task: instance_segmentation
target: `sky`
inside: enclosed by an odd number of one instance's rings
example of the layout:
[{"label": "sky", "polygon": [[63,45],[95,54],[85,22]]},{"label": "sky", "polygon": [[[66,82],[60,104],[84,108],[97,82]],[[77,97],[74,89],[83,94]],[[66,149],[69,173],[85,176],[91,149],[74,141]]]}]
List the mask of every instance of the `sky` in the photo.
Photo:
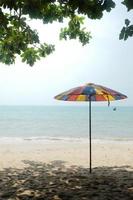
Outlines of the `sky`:
[{"label": "sky", "polygon": [[[119,40],[119,33],[124,24],[124,19],[128,18],[131,19],[131,13],[127,13],[126,8],[119,2],[113,10],[109,13],[104,12],[104,17],[100,20],[86,20],[85,25],[87,30],[91,32],[92,38],[89,44],[83,47],[78,41],[70,40],[72,41],[59,41],[59,34],[60,28],[65,25],[56,23],[49,25],[44,25],[39,21],[33,21],[29,22],[32,27],[38,30],[41,41],[57,45],[54,53],[38,62],[32,67],[25,64],[18,58],[15,64],[8,66],[0,63],[0,105],[73,105],[77,103],[56,101],[53,96],[69,89],[85,84],[89,82],[99,84],[118,91],[129,96],[126,100],[112,102],[113,105],[118,106],[133,106],[133,64],[132,60],[133,38],[129,38],[126,42]],[[106,105],[105,101],[104,103],[93,103],[96,105]]]}]

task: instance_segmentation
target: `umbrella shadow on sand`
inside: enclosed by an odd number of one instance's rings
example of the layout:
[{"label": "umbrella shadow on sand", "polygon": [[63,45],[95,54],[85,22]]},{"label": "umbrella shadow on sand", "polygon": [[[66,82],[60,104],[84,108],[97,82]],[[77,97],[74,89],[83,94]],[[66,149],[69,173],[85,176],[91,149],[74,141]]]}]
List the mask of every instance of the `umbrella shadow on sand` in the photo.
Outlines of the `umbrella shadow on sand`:
[{"label": "umbrella shadow on sand", "polygon": [[114,167],[100,167],[94,168],[92,174],[89,173],[88,169],[81,167],[76,166],[66,167],[65,162],[58,160],[54,161],[49,164],[31,161],[22,161],[25,163],[26,167],[23,169],[7,168],[1,171],[0,172],[0,200],[55,200],[105,200],[129,200],[133,199],[133,170],[130,166]]}]

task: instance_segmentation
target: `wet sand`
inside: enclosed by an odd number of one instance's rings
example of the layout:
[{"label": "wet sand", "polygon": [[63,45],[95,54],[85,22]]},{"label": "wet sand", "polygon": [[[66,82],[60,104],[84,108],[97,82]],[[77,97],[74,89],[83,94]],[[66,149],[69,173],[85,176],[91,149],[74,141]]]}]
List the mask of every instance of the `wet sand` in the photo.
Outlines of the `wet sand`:
[{"label": "wet sand", "polygon": [[84,142],[64,141],[57,141],[46,142],[42,141],[32,141],[14,142],[0,143],[0,200],[25,200],[29,199],[40,200],[89,200],[89,199],[94,200],[128,200],[133,199],[133,141],[93,141],[92,146],[92,163],[93,169],[92,174],[89,174],[88,164],[89,166],[88,156],[89,154],[88,141]]}]

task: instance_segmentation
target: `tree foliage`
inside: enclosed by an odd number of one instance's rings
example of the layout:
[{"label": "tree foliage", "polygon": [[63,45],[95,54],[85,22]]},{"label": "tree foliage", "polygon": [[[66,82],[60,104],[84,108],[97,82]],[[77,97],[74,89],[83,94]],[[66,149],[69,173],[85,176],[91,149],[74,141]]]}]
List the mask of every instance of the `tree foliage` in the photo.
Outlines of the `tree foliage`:
[{"label": "tree foliage", "polygon": [[[52,44],[41,43],[39,37],[37,30],[34,30],[29,26],[28,21],[30,19],[39,19],[45,24],[52,23],[55,21],[61,23],[66,19],[68,20],[68,24],[66,28],[62,28],[59,37],[61,39],[78,39],[83,46],[89,43],[91,37],[90,32],[87,32],[84,26],[84,21],[85,17],[93,20],[102,18],[104,11],[110,12],[115,6],[114,0],[0,0],[0,26],[1,24],[0,33],[0,62],[4,63],[9,65],[15,62],[16,57],[19,55],[24,63],[25,62],[31,66],[38,60],[42,57],[45,57],[50,54],[55,50],[55,46]],[[120,39],[126,39],[133,34],[133,28],[129,21],[126,20],[126,25],[121,32]],[[123,3],[129,10],[133,8],[133,0],[124,0]]]},{"label": "tree foliage", "polygon": [[99,19],[103,16],[103,12],[105,11],[109,12],[115,5],[112,0],[50,0],[0,0],[0,22],[1,26],[0,31],[0,62],[7,64],[11,64],[15,62],[16,56],[19,55],[24,63],[25,62],[31,66],[38,60],[42,57],[45,57],[54,51],[55,47],[51,44],[41,44],[39,39],[39,35],[37,31],[31,29],[27,22],[28,19],[40,19],[45,24],[52,23],[55,21],[62,23],[64,19],[68,19],[68,26],[61,29],[60,35],[60,39],[76,39],[78,38],[82,45],[86,45],[89,41],[91,37],[90,33],[86,31],[83,26],[84,22],[84,17],[86,16],[91,19]]},{"label": "tree foliage", "polygon": [[[125,19],[125,26],[123,27],[119,36],[119,39],[122,39],[127,40],[129,38],[127,37],[132,37],[133,35],[133,26],[130,21],[129,19]],[[127,7],[127,10],[128,12],[132,10],[133,8],[133,0],[125,0],[121,3]]]}]

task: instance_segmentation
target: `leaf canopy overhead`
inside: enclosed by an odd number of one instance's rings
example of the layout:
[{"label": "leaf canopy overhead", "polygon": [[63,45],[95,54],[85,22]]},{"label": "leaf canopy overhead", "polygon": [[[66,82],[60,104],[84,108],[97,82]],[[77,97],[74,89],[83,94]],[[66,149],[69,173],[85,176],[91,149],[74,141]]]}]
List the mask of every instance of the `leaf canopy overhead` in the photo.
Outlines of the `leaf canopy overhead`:
[{"label": "leaf canopy overhead", "polygon": [[[62,28],[59,37],[61,39],[77,39],[84,45],[88,44],[91,38],[90,32],[85,31],[87,30],[83,26],[85,17],[93,20],[102,18],[104,11],[110,12],[115,6],[115,2],[112,0],[14,0],[0,0],[0,22],[1,26],[0,31],[0,62],[4,63],[9,65],[14,63],[17,55],[21,56],[22,62],[25,62],[31,66],[38,60],[42,57],[45,57],[50,54],[55,50],[55,46],[52,44],[41,43],[39,37],[37,30],[33,30],[28,24],[28,19],[39,19],[45,24],[56,22],[62,23],[66,18],[68,21],[68,27]],[[129,10],[133,8],[133,1],[129,0],[125,0],[123,3]],[[122,35],[125,30],[121,33],[121,40],[124,36]],[[129,26],[129,22],[127,26]]]}]

